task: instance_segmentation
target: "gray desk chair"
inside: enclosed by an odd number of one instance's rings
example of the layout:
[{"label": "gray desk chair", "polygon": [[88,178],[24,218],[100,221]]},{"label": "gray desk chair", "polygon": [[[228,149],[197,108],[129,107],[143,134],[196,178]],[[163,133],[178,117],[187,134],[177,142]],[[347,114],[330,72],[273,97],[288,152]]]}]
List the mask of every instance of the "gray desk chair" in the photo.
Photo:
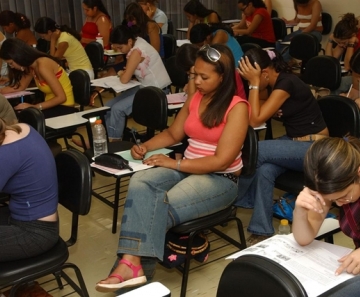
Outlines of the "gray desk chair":
[{"label": "gray desk chair", "polygon": [[[186,249],[186,259],[183,266],[178,266],[177,269],[183,274],[180,297],[185,297],[186,293],[188,277],[189,277],[190,263],[192,258],[191,251],[192,244],[195,236],[205,230],[209,230],[221,237],[231,244],[240,249],[246,248],[245,237],[241,220],[236,215],[236,207],[231,206],[223,210],[207,216],[198,218],[181,224],[170,229],[171,232],[181,235],[188,235],[189,238]],[[256,169],[258,147],[256,134],[253,128],[249,126],[247,134],[242,151],[242,158],[244,167],[243,167],[241,175],[245,176],[254,174]],[[237,231],[239,235],[239,241],[237,241],[225,234],[215,227],[221,225],[225,224],[234,220],[237,224]]]},{"label": "gray desk chair", "polygon": [[289,297],[306,297],[308,296],[303,286],[295,276],[281,265],[270,259],[257,255],[243,255],[233,261],[227,265],[221,276],[216,297],[235,297],[242,296],[261,297],[266,296]]},{"label": "gray desk chair", "polygon": [[[12,286],[9,297],[15,297],[19,287],[25,284],[50,274],[54,274],[59,289],[64,289],[63,278],[81,297],[89,297],[82,275],[78,267],[74,264],[66,262],[69,256],[68,246],[74,245],[77,239],[78,221],[78,215],[85,215],[89,212],[91,203],[91,172],[89,163],[86,157],[78,151],[74,150],[69,150],[61,153],[55,157],[56,162],[59,191],[59,203],[61,204],[72,213],[71,235],[70,239],[65,242],[60,236],[56,245],[48,251],[38,256],[25,259],[12,261],[1,263],[0,268],[0,289]],[[77,283],[63,270],[72,269],[77,279]]]}]

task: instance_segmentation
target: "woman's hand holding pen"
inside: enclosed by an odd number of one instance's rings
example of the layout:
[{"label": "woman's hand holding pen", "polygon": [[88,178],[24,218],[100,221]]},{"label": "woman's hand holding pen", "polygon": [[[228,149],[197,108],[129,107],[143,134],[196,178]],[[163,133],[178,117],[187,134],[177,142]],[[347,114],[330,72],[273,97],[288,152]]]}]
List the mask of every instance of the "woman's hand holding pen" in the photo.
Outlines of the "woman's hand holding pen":
[{"label": "woman's hand holding pen", "polygon": [[243,78],[248,81],[250,85],[257,86],[259,86],[260,82],[261,69],[259,65],[255,62],[255,67],[252,66],[248,58],[248,57],[245,56],[245,58],[241,58],[239,62],[239,68],[237,68],[238,71]]},{"label": "woman's hand holding pen", "polygon": [[318,192],[310,190],[309,188],[305,187],[304,188],[300,193],[297,198],[295,203],[297,211],[305,211],[305,212],[309,211],[313,211],[321,214],[324,212],[324,208],[326,204],[326,203],[323,197]]},{"label": "woman's hand holding pen", "polygon": [[144,159],[144,158],[147,152],[147,147],[141,144],[135,144],[131,149],[131,154],[134,159],[139,159],[137,160]]},{"label": "woman's hand holding pen", "polygon": [[349,254],[344,256],[337,261],[341,263],[341,264],[339,268],[335,271],[335,275],[338,275],[345,271],[350,274],[359,275],[360,273],[360,249],[357,249],[355,250]]}]

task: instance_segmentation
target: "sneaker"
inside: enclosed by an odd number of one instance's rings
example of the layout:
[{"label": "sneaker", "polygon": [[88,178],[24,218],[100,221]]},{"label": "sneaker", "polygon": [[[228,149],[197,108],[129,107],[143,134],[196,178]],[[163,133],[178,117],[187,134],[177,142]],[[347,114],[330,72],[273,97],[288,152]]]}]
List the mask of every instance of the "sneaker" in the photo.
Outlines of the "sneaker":
[{"label": "sneaker", "polygon": [[270,236],[259,235],[253,234],[247,238],[246,241],[246,246],[249,247],[254,245],[264,240],[270,238],[268,237],[272,237]]}]

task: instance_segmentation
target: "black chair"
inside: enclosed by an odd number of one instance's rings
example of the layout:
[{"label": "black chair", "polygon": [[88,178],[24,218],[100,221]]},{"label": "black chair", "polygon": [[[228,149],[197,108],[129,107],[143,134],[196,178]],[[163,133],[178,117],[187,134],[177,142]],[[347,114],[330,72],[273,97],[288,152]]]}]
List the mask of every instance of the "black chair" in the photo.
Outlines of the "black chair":
[{"label": "black chair", "polygon": [[176,39],[174,35],[170,34],[162,34],[163,38],[164,46],[164,51],[165,53],[164,58],[165,60],[175,55],[176,47]]},{"label": "black chair", "polygon": [[[352,100],[348,98],[336,95],[331,95],[320,98],[318,101],[323,116],[329,130],[330,137],[342,137],[349,134],[356,137],[360,138],[360,111],[356,103]],[[300,192],[303,188],[304,180],[304,176],[302,172],[288,170],[275,179],[275,188],[288,192],[296,194]]]},{"label": "black chair", "polygon": [[287,30],[285,22],[281,19],[276,17],[272,17],[272,21],[275,37],[277,41],[282,41],[287,34]]},{"label": "black chair", "polygon": [[104,50],[100,43],[99,43],[95,41],[89,43],[85,46],[85,50],[87,55],[88,56],[93,68],[95,78],[99,77],[98,76],[98,72],[102,70],[104,67]]},{"label": "black chair", "polygon": [[174,35],[174,27],[173,23],[171,19],[168,19],[168,29],[167,34],[171,34]]},{"label": "black chair", "polygon": [[183,88],[188,81],[187,73],[176,65],[176,58],[177,57],[173,56],[165,60],[165,67],[168,74],[170,78],[172,83],[171,84],[175,89],[175,93],[179,92],[181,88]]},{"label": "black chair", "polygon": [[80,106],[80,111],[83,111],[85,106],[88,106],[90,101],[90,89],[91,87],[90,78],[88,74],[85,70],[79,69],[73,71],[69,74],[69,78],[71,82],[73,89],[73,93],[75,102]]},{"label": "black chair", "polygon": [[[78,221],[78,215],[85,215],[89,212],[91,203],[91,172],[88,160],[83,154],[75,150],[69,150],[61,153],[56,157],[56,161],[59,189],[59,202],[72,213],[71,237],[66,243],[60,236],[56,245],[48,251],[40,255],[31,258],[1,263],[0,268],[0,289],[10,286],[12,287],[9,297],[14,297],[19,287],[27,283],[50,274],[54,274],[59,288],[63,290],[64,286],[61,280],[62,277],[80,296],[87,297],[89,296],[81,273],[78,267],[74,264],[66,262],[69,256],[68,246],[72,245],[77,241]],[[77,285],[64,270],[72,269],[77,277]]]},{"label": "black chair", "polygon": [[316,37],[313,35],[309,33],[301,33],[301,34],[294,36],[291,40],[289,48],[289,52],[290,56],[298,60],[301,60],[301,66],[300,71],[301,75],[304,71],[306,66],[307,61],[311,59],[313,57],[317,56],[319,51],[319,43]]},{"label": "black chair", "polygon": [[272,9],[271,14],[271,18],[278,18],[278,12],[276,10]]},{"label": "black chair", "polygon": [[[171,232],[181,235],[190,235],[186,249],[186,259],[183,266],[178,266],[177,268],[183,275],[180,297],[184,297],[186,294],[187,283],[189,274],[190,264],[192,257],[191,252],[192,242],[196,235],[205,230],[210,230],[227,241],[231,244],[240,249],[246,248],[246,244],[245,237],[241,220],[236,215],[236,207],[231,206],[223,210],[210,215],[189,221],[181,224],[170,229]],[[258,146],[256,133],[253,128],[249,126],[248,129],[247,134],[242,151],[243,168],[242,169],[241,175],[245,176],[254,174],[256,167]],[[239,242],[225,234],[215,227],[221,225],[223,225],[234,220],[237,224],[237,231],[239,235]]]},{"label": "black chair", "polygon": [[243,49],[244,54],[249,50],[254,48],[258,48],[261,49],[261,46],[255,43],[244,43],[241,45],[242,51]]},{"label": "black chair", "polygon": [[330,90],[334,90],[338,89],[341,83],[341,66],[339,60],[330,56],[320,55],[312,58],[307,62],[302,78],[304,82],[316,88],[321,88],[319,87],[327,88]]},{"label": "black chair", "polygon": [[135,122],[146,127],[146,134],[143,138],[143,142],[151,138],[155,135],[155,131],[157,130],[161,131],[167,128],[168,112],[168,105],[167,98],[164,92],[160,89],[152,86],[148,86],[140,89],[136,93],[134,98],[132,112],[132,116]]},{"label": "black chair", "polygon": [[289,297],[306,297],[308,296],[303,286],[295,276],[281,265],[270,259],[259,255],[243,255],[238,258],[227,265],[221,276],[216,297],[235,297],[242,296],[261,297],[266,296]]}]

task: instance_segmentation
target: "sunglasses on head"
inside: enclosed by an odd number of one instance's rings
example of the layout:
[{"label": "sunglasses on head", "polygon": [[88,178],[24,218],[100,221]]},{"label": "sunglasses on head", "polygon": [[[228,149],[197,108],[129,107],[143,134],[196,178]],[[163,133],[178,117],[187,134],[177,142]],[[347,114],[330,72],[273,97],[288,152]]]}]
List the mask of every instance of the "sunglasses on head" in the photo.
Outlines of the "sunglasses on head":
[{"label": "sunglasses on head", "polygon": [[199,51],[205,51],[208,59],[213,62],[218,62],[221,57],[221,53],[219,51],[212,47],[207,44],[205,44],[205,45],[201,47]]}]

